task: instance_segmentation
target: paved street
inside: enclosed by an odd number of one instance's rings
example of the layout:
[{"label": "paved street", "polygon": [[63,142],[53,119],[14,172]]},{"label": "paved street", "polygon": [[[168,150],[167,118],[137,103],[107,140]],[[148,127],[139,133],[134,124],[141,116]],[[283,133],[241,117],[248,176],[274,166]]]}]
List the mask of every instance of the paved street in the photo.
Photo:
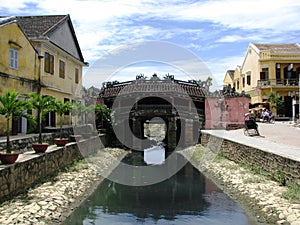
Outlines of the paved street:
[{"label": "paved street", "polygon": [[258,123],[258,129],[261,136],[255,136],[249,137],[244,135],[243,129],[236,130],[225,132],[226,136],[236,140],[236,141],[246,143],[254,147],[258,147],[258,148],[285,156],[288,156],[300,162],[300,129],[299,125],[297,126],[292,122],[284,122],[278,121],[274,124],[262,123]]},{"label": "paved street", "polygon": [[[258,129],[260,133],[261,137],[253,137],[251,138],[258,139],[256,138],[262,139],[262,138],[268,141],[275,142],[275,143],[288,145],[295,146],[300,148],[300,126],[294,126],[296,125],[292,122],[283,122],[279,121],[274,124],[264,123],[258,123]],[[235,132],[243,134],[243,130],[236,130]]]}]

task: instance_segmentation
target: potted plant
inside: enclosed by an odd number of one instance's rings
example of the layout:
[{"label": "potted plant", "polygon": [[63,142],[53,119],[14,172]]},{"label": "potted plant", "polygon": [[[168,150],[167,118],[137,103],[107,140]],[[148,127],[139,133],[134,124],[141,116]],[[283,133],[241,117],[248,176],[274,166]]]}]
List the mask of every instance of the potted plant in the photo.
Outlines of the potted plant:
[{"label": "potted plant", "polygon": [[38,143],[33,143],[32,146],[33,148],[37,153],[46,151],[49,145],[48,143],[43,143],[42,136],[42,121],[44,121],[46,115],[50,112],[54,110],[54,101],[55,99],[51,96],[42,96],[36,93],[32,93],[28,95],[31,99],[32,108],[36,110],[37,122],[39,135],[38,138]]},{"label": "potted plant", "polygon": [[6,152],[4,153],[0,153],[0,160],[5,164],[9,164],[14,163],[17,159],[19,155],[19,153],[18,152],[14,152],[11,150],[10,141],[9,129],[10,121],[12,118],[17,119],[21,117],[23,117],[27,118],[30,122],[34,123],[34,121],[31,115],[27,114],[27,110],[30,109],[30,103],[24,100],[18,100],[18,98],[20,94],[17,92],[13,90],[7,90],[4,96],[0,96],[0,114],[4,116],[6,120]]},{"label": "potted plant", "polygon": [[62,130],[63,116],[64,114],[72,109],[72,103],[68,101],[64,103],[59,99],[56,99],[55,102],[55,109],[56,113],[60,116],[60,134],[59,138],[55,138],[54,140],[57,146],[64,146],[68,141],[68,139],[62,137]]}]

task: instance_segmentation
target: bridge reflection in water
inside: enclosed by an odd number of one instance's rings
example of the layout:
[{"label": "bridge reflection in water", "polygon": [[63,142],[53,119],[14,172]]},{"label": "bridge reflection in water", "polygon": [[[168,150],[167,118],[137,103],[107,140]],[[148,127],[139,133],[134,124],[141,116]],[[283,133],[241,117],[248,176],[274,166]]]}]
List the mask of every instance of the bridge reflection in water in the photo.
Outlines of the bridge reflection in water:
[{"label": "bridge reflection in water", "polygon": [[[104,225],[109,224],[181,224],[197,224],[232,225],[230,224],[245,225],[253,225],[257,223],[251,221],[238,205],[220,190],[217,186],[198,171],[188,162],[179,172],[167,180],[153,185],[143,186],[128,186],[115,183],[106,178],[93,195],[88,198],[81,207],[76,210],[63,224],[65,225],[88,224]],[[141,166],[143,163],[143,159],[141,154],[135,153],[123,160],[129,164],[136,162],[139,157]]]}]

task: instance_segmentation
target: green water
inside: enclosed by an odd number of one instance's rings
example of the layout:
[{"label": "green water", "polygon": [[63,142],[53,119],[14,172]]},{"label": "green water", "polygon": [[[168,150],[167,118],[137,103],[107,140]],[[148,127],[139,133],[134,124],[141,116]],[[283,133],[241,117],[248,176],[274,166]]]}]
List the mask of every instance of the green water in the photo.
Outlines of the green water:
[{"label": "green water", "polygon": [[[257,224],[246,215],[240,206],[225,194],[212,182],[194,168],[191,164],[187,163],[179,172],[167,180],[153,185],[139,187],[123,185],[105,179],[95,192],[62,224],[65,225],[75,225],[79,224],[90,225],[126,225],[135,224],[188,225],[253,225]],[[122,160],[125,162],[132,162],[132,155]]]}]

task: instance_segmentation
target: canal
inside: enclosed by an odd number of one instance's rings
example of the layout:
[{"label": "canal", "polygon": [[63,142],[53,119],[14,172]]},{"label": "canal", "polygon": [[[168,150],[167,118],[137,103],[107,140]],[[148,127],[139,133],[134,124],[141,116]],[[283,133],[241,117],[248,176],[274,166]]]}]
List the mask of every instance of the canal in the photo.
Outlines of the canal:
[{"label": "canal", "polygon": [[[75,225],[79,224],[90,225],[125,225],[136,224],[191,225],[255,225],[257,224],[253,218],[247,215],[239,205],[219,189],[215,184],[196,169],[188,162],[186,165],[170,178],[159,183],[145,186],[129,186],[113,182],[109,179],[105,179],[99,186],[95,192],[78,208],[73,213],[62,225]],[[122,163],[133,164],[143,164],[143,159],[140,153],[132,153],[123,159]],[[113,173],[119,170],[117,166]]]}]

